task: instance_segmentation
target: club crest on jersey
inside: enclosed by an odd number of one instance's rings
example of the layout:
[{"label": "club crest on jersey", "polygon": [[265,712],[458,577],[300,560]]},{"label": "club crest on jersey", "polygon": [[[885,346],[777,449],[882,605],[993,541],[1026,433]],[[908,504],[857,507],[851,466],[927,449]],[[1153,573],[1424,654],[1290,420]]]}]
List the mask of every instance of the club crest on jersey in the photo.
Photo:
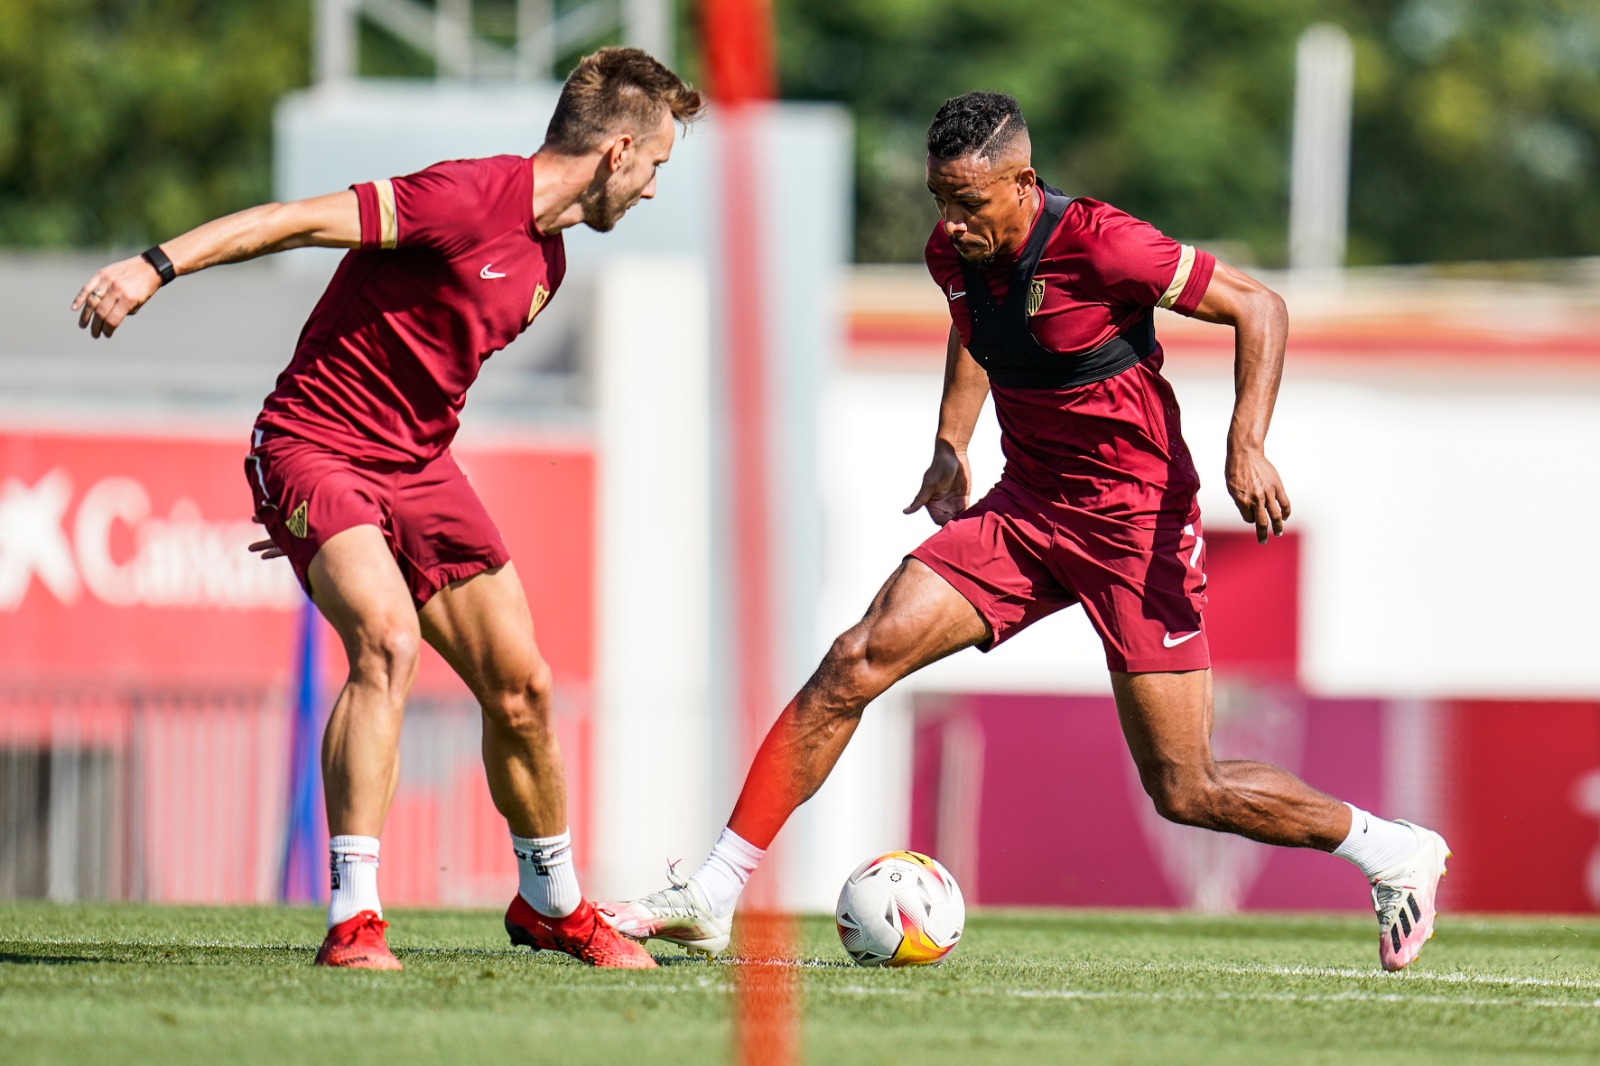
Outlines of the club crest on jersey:
[{"label": "club crest on jersey", "polygon": [[536,285],[527,319],[531,323],[549,299],[551,292],[542,282]]},{"label": "club crest on jersey", "polygon": [[308,521],[307,517],[308,501],[302,501],[288,517],[285,524],[290,533],[299,538],[306,538],[308,530]]},{"label": "club crest on jersey", "polygon": [[1032,317],[1041,309],[1044,297],[1045,285],[1043,279],[1034,279],[1030,281],[1027,305],[1027,316]]}]

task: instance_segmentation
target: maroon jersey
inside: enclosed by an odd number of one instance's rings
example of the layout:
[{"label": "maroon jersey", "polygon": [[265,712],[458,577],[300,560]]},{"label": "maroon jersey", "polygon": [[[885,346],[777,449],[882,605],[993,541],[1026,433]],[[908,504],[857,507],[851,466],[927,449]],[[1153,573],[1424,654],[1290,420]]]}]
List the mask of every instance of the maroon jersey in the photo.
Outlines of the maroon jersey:
[{"label": "maroon jersey", "polygon": [[1215,267],[1214,257],[1169,239],[1152,226],[1093,199],[1071,199],[1041,190],[1034,225],[1022,249],[979,266],[963,263],[941,225],[936,226],[924,252],[928,268],[948,300],[952,320],[964,344],[989,372],[1007,462],[1004,478],[1048,500],[1145,526],[1186,525],[1198,479],[1180,431],[1176,399],[1159,372],[1163,359],[1152,325],[1153,308],[1166,307],[1190,315],[1203,297]]},{"label": "maroon jersey", "polygon": [[1034,225],[1018,252],[981,266],[964,263],[939,226],[927,243],[927,266],[945,293],[963,344],[989,374],[1007,462],[1002,479],[985,497],[946,524],[913,553],[968,599],[990,627],[986,650],[1048,614],[1080,601],[1105,645],[1107,666],[1117,672],[1202,670],[1211,664],[1202,617],[1205,601],[1204,540],[1197,501],[1198,478],[1181,434],[1176,399],[1160,371],[1164,355],[1154,338],[1153,309],[1160,306],[1192,314],[1209,284],[1216,261],[1107,205],[1043,188]]},{"label": "maroon jersey", "polygon": [[541,234],[532,215],[533,165],[530,158],[509,155],[441,163],[412,175],[354,185],[360,209],[361,247],[347,253],[301,333],[293,359],[266,401],[257,425],[309,440],[358,460],[403,463],[425,462],[441,454],[454,438],[465,396],[485,360],[524,331],[558,288],[566,271],[563,238]]}]

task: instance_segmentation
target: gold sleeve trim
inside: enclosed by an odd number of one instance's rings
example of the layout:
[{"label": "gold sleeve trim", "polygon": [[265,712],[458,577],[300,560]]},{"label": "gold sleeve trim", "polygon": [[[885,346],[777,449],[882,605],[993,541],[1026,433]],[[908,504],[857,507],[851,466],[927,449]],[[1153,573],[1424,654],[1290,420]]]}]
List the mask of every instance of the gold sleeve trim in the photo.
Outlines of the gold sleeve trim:
[{"label": "gold sleeve trim", "polygon": [[384,249],[394,249],[397,244],[397,222],[394,193],[392,183],[389,179],[381,179],[374,182],[379,211],[380,247]]},{"label": "gold sleeve trim", "polygon": [[542,283],[537,283],[535,289],[527,319],[528,324],[532,322],[545,305],[552,292]]},{"label": "gold sleeve trim", "polygon": [[1195,260],[1195,250],[1193,246],[1182,245],[1180,259],[1171,282],[1160,299],[1157,306],[1164,309],[1170,309],[1182,294],[1188,282]]}]

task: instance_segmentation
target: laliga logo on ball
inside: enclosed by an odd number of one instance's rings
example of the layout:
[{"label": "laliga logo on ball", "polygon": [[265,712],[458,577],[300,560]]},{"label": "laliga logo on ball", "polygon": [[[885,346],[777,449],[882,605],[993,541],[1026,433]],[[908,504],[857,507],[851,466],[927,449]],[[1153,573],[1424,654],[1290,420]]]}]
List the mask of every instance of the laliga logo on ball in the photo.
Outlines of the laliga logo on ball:
[{"label": "laliga logo on ball", "polygon": [[946,869],[930,857],[911,851],[894,851],[869,860],[855,870],[843,886],[836,910],[837,929],[844,949],[857,964],[865,966],[907,966],[939,963],[958,945],[964,926],[965,908],[960,888]]}]

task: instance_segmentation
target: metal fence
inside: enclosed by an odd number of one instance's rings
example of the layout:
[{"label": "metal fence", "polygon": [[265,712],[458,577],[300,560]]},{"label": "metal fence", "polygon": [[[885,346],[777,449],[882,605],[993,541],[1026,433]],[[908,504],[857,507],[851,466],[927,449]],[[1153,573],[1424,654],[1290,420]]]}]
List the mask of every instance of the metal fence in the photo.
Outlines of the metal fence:
[{"label": "metal fence", "polygon": [[[0,898],[228,903],[277,899],[286,844],[290,706],[284,691],[76,691],[0,689]],[[489,799],[481,770],[479,710],[469,699],[413,700],[402,738],[402,781],[385,828],[383,889],[388,903],[501,903],[516,882],[503,822]],[[580,715],[558,713],[558,730],[572,755],[583,756],[588,734]]]}]

